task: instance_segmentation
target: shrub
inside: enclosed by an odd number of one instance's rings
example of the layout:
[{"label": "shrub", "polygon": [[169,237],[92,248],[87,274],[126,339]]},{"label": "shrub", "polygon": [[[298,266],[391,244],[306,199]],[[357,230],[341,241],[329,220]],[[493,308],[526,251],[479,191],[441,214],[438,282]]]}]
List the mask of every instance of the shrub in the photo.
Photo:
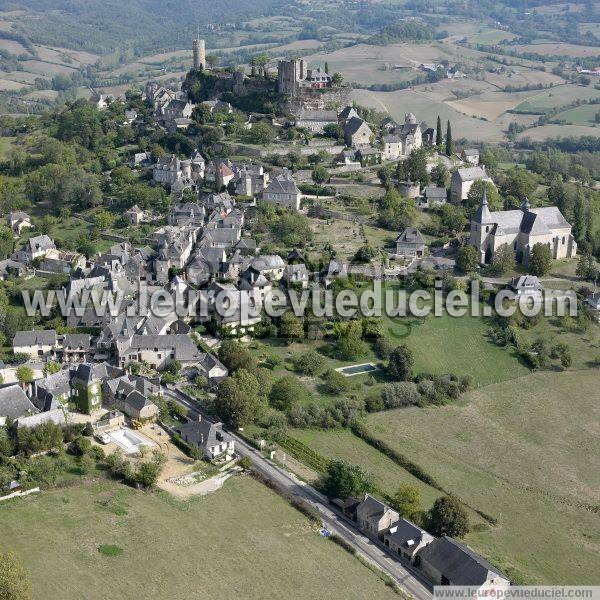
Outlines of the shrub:
[{"label": "shrub", "polygon": [[312,376],[317,375],[322,371],[325,363],[323,358],[319,353],[314,350],[310,350],[298,356],[294,360],[294,366],[296,371],[304,375]]},{"label": "shrub", "polygon": [[101,555],[112,557],[119,556],[123,553],[123,549],[116,545],[101,545],[98,547],[98,551]]},{"label": "shrub", "polygon": [[324,389],[328,394],[337,395],[347,391],[351,388],[351,384],[347,378],[339,372],[333,369],[329,369],[324,373],[322,377],[324,384]]},{"label": "shrub", "polygon": [[389,409],[393,408],[411,406],[420,406],[422,403],[422,398],[420,393],[416,384],[412,382],[398,382],[384,385],[381,395],[384,407]]}]

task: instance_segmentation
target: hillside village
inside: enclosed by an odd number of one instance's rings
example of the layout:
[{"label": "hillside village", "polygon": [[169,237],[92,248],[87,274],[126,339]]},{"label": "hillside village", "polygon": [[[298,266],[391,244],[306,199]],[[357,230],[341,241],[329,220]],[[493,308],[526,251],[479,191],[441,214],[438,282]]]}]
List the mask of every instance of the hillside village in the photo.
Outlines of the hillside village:
[{"label": "hillside village", "polygon": [[[574,209],[557,194],[523,183],[528,175],[500,172],[488,149],[460,147],[453,141],[452,122],[425,122],[408,110],[401,122],[349,102],[346,83],[324,65],[311,69],[303,59],[280,60],[275,70],[256,64],[251,75],[209,67],[203,39],[193,41],[193,66],[181,89],[170,89],[150,80],[141,93],[79,100],[57,114],[55,132],[73,128],[62,137],[85,147],[84,136],[111,136],[124,142],[124,152],[102,155],[92,140],[79,156],[99,154],[93,177],[101,177],[100,200],[87,204],[83,192],[67,212],[46,188],[40,201],[13,206],[3,215],[12,246],[0,262],[0,278],[11,291],[10,305],[24,289],[58,289],[79,300],[91,292],[120,294],[125,304],[118,315],[97,315],[91,303],[63,318],[53,312],[32,322],[21,318],[5,345],[0,394],[0,420],[7,457],[39,455],[64,444],[80,456],[118,453],[134,466],[111,465],[118,478],[141,485],[171,484],[185,472],[160,476],[165,459],[177,450],[205,462],[211,477],[231,476],[250,469],[247,458],[258,460],[248,445],[265,450],[260,459],[281,468],[281,449],[301,464],[304,450],[289,448],[285,427],[348,428],[369,409],[348,384],[354,367],[381,371],[402,399],[378,408],[445,404],[465,394],[472,384],[466,372],[412,377],[413,358],[401,341],[385,340],[383,321],[312,320],[307,311],[301,320],[288,309],[279,320],[264,314],[263,300],[272,291],[359,289],[377,281],[388,286],[432,286],[439,280],[446,294],[477,278],[488,293],[509,287],[518,295],[538,296],[547,287],[573,285],[589,327],[597,328],[600,308],[592,226],[586,226],[585,198],[578,197]],[[447,505],[462,518],[465,507],[454,497],[440,492],[431,513],[399,510],[381,490],[366,485],[347,494],[329,495],[327,509],[399,564],[427,591],[434,585],[471,585],[480,589],[508,587],[515,579],[460,540],[469,527],[436,520],[435,508]],[[340,364],[323,375],[327,395],[343,395],[322,409],[304,408],[302,383],[288,373],[271,383],[268,371],[282,369],[276,350],[283,344],[326,339]],[[520,346],[512,324],[497,322],[494,329],[530,368],[569,368],[573,350],[564,344],[542,349],[539,345]],[[138,311],[142,284],[146,293],[163,292],[176,303],[193,297],[207,305],[206,314],[156,316]],[[7,462],[0,467],[1,496],[15,497],[41,486]],[[61,220],[93,225],[101,234],[71,245],[61,238]],[[376,219],[342,207],[367,202],[352,187],[376,194]],[[334,229],[344,223],[350,230],[351,250],[337,245]],[[383,251],[364,231],[388,232],[392,239]],[[250,349],[255,341],[273,346],[259,364]],[[339,350],[344,346],[375,347],[379,359],[363,358],[365,351]],[[148,480],[130,473],[151,463],[157,469]],[[394,371],[394,361],[403,352],[407,372]],[[216,309],[224,296],[230,309],[225,316]],[[325,362],[309,349],[305,361]],[[319,470],[332,478],[333,460]],[[569,264],[565,277],[548,274]],[[319,370],[305,365],[299,372],[311,376]],[[261,385],[271,388],[263,407]],[[326,241],[320,247],[313,241],[317,233]]]}]

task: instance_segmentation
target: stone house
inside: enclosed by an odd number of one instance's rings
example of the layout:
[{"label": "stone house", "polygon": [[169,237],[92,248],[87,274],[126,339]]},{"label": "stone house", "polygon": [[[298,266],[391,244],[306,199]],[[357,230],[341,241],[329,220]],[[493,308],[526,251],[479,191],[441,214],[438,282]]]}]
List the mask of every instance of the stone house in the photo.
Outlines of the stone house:
[{"label": "stone house", "polygon": [[15,420],[25,416],[32,415],[38,413],[38,409],[34,405],[29,399],[20,385],[14,384],[0,389],[0,426],[5,426],[7,420]]},{"label": "stone house", "polygon": [[172,361],[179,361],[183,367],[192,367],[198,361],[200,354],[194,342],[186,335],[181,334],[145,335],[134,334],[130,338],[116,340],[115,345],[118,363],[122,368],[131,362],[144,362],[149,364],[152,368],[160,370],[168,366]]},{"label": "stone house", "polygon": [[447,190],[445,187],[431,186],[426,186],[423,191],[421,200],[419,203],[420,206],[430,208],[438,207],[447,203]]},{"label": "stone house", "polygon": [[403,154],[403,148],[402,139],[399,135],[392,134],[383,136],[382,141],[382,160],[398,160]]},{"label": "stone house", "polygon": [[520,209],[504,211],[490,212],[485,190],[480,206],[471,221],[470,236],[470,243],[478,250],[481,264],[491,264],[495,252],[504,245],[514,249],[517,262],[528,265],[532,248],[537,243],[545,244],[550,248],[553,259],[572,258],[577,254],[577,244],[572,233],[572,228],[557,207],[531,208],[529,202],[525,201]]},{"label": "stone house", "polygon": [[457,169],[452,175],[451,182],[451,196],[453,201],[458,203],[466,199],[471,188],[474,183],[480,180],[493,183],[492,179],[487,174],[484,166],[470,166],[472,167],[461,168]]},{"label": "stone house", "polygon": [[335,111],[302,109],[295,120],[295,125],[309,130],[314,133],[323,134],[325,126],[332,124],[337,125],[338,121],[337,115]]},{"label": "stone house", "polygon": [[34,259],[42,258],[47,256],[52,257],[57,255],[57,250],[53,240],[48,235],[42,234],[44,235],[35,236],[29,239],[19,251],[15,253],[15,259],[20,262],[27,264],[31,263]]},{"label": "stone house", "polygon": [[159,158],[153,169],[153,181],[164,185],[173,186],[178,180],[192,180],[192,169],[191,160],[181,160],[174,155],[168,155]]},{"label": "stone house", "polygon": [[293,177],[290,172],[286,170],[274,178],[264,190],[262,193],[262,199],[267,202],[291,209],[298,212],[300,209],[301,194]]},{"label": "stone house", "polygon": [[510,283],[510,287],[518,296],[535,295],[539,295],[544,290],[543,286],[537,277],[532,275],[523,275],[518,277],[513,278]]},{"label": "stone house", "polygon": [[399,520],[399,514],[388,506],[369,494],[365,494],[363,501],[356,507],[356,521],[360,529],[372,537],[377,538],[383,541],[385,532],[395,523]]},{"label": "stone house", "polygon": [[198,420],[192,421],[181,425],[175,426],[174,431],[179,436],[189,445],[198,449],[202,452],[204,458],[211,460],[233,456],[235,449],[235,441],[223,431],[222,423],[212,423],[198,416]]},{"label": "stone house", "polygon": [[356,155],[360,162],[362,167],[380,164],[382,160],[382,155],[380,150],[376,148],[370,147],[364,147],[358,149]]},{"label": "stone house", "polygon": [[21,211],[12,212],[7,215],[7,225],[16,235],[20,235],[23,229],[29,228],[33,228],[33,225],[31,221],[31,217],[26,213]]},{"label": "stone house", "polygon": [[350,147],[356,147],[369,145],[374,135],[368,124],[362,119],[358,117],[352,117],[344,124],[344,137],[346,145]]},{"label": "stone house", "polygon": [[462,156],[464,161],[469,164],[475,166],[479,166],[480,155],[479,150],[474,148],[463,149]]},{"label": "stone house", "polygon": [[422,529],[406,519],[401,518],[391,526],[389,530],[384,533],[384,545],[388,547],[390,552],[407,562],[413,563],[418,552],[434,540],[434,537]]},{"label": "stone house", "polygon": [[449,585],[468,586],[482,590],[506,590],[510,585],[510,579],[503,573],[465,545],[449,537],[445,536],[436,539],[420,550],[415,560],[415,565],[436,585]]},{"label": "stone house", "polygon": [[122,412],[132,419],[143,421],[155,419],[159,411],[158,407],[145,395],[136,390],[133,390],[123,397],[117,399],[117,406]]},{"label": "stone house", "polygon": [[42,357],[53,357],[58,350],[57,335],[56,330],[33,330],[29,331],[17,331],[13,340],[13,353],[18,354],[26,354],[32,359],[36,359]]},{"label": "stone house", "polygon": [[399,257],[410,258],[419,258],[424,256],[426,247],[425,240],[420,231],[414,227],[408,227],[400,233],[396,240],[396,253]]},{"label": "stone house", "polygon": [[91,349],[91,336],[88,334],[65,334],[62,343],[62,347],[60,352],[62,363],[84,362],[89,356]]},{"label": "stone house", "polygon": [[144,217],[144,211],[136,204],[130,208],[124,213],[126,217],[132,226],[136,226],[140,224]]}]

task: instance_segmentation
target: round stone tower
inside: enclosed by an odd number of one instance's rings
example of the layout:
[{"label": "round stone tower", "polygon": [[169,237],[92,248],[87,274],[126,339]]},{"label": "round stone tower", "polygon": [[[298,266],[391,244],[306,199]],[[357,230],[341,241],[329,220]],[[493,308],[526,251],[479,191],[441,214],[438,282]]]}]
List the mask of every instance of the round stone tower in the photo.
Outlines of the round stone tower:
[{"label": "round stone tower", "polygon": [[204,39],[197,38],[193,42],[193,65],[194,69],[206,69],[206,60],[205,43]]}]

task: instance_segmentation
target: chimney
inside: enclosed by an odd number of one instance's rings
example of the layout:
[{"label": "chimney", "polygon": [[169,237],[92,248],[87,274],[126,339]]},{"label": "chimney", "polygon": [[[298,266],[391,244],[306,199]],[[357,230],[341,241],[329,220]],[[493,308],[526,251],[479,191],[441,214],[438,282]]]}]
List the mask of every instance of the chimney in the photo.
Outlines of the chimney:
[{"label": "chimney", "polygon": [[201,422],[202,420],[202,416],[203,415],[199,414],[197,416],[197,422]]}]

